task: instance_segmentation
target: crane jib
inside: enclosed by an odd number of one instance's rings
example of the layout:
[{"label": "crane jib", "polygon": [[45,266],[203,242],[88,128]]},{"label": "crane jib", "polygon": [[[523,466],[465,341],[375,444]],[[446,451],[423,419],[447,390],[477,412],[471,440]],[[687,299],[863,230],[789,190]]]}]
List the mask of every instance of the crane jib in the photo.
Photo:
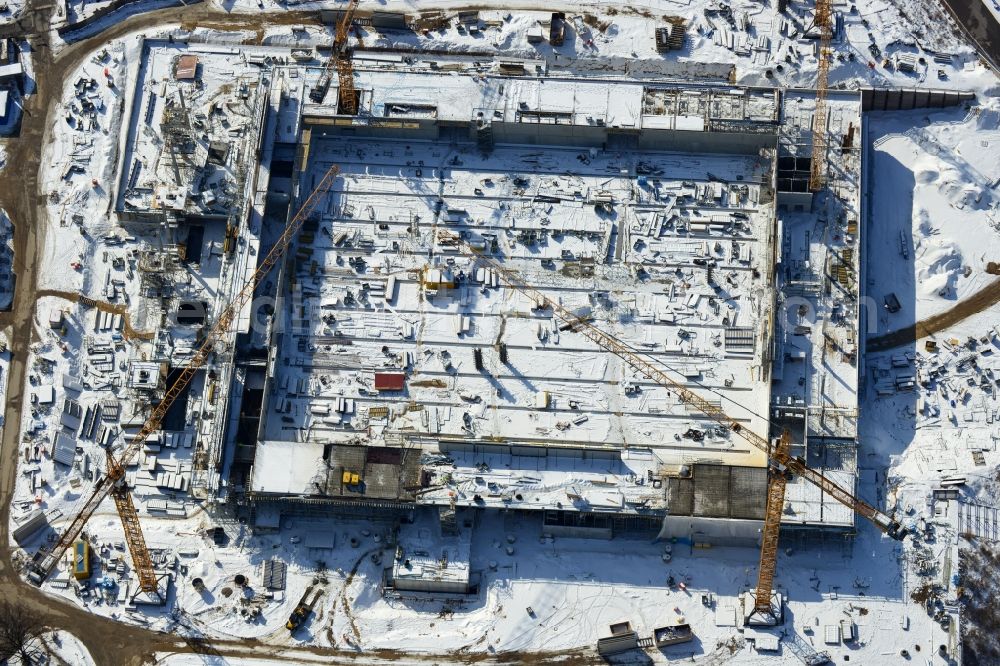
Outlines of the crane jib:
[{"label": "crane jib", "polygon": [[85,525],[104,499],[111,495],[116,504],[141,589],[151,595],[158,593],[153,563],[145,543],[138,515],[125,480],[125,471],[141,449],[147,437],[158,429],[169,408],[204,364],[217,343],[230,333],[237,312],[252,299],[256,287],[278,262],[290,245],[294,236],[315,210],[321,198],[327,194],[340,172],[340,167],[335,164],[329,167],[317,186],[313,189],[268,253],[260,262],[255,272],[243,285],[237,294],[217,318],[214,325],[157,406],[152,411],[140,431],[130,440],[117,458],[108,452],[106,476],[96,483],[90,496],[49,551],[37,554],[31,568],[38,576],[37,580],[39,584],[54,568],[65,552],[80,535]]},{"label": "crane jib", "polygon": [[768,439],[753,432],[728,415],[719,407],[711,403],[673,379],[661,368],[641,356],[640,352],[549,299],[536,289],[524,283],[515,272],[473,247],[467,241],[462,241],[465,250],[491,268],[510,286],[528,296],[540,307],[550,307],[554,315],[573,327],[574,331],[579,332],[605,350],[619,357],[636,370],[676,393],[683,401],[729,429],[774,460],[826,492],[832,497],[868,520],[883,532],[896,539],[902,539],[905,535],[899,524],[889,516],[856,497],[822,474],[810,468],[800,459],[791,457],[786,450],[773,451]]}]

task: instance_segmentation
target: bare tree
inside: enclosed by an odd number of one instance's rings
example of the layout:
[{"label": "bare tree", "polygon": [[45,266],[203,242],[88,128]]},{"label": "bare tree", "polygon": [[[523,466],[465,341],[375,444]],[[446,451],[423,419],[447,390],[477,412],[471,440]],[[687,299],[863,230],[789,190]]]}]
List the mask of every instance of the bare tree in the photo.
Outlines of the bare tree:
[{"label": "bare tree", "polygon": [[44,628],[42,617],[20,601],[1,600],[0,605],[0,661],[17,659],[24,666],[35,663],[37,657],[40,653],[42,645],[41,638]]}]

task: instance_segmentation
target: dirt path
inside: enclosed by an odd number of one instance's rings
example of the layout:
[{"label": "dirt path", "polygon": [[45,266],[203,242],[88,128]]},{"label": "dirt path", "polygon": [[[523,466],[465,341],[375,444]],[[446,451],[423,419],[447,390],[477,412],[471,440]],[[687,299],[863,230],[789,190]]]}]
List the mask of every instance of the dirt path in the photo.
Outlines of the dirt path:
[{"label": "dirt path", "polygon": [[80,293],[47,289],[45,290],[36,290],[34,296],[35,301],[44,296],[56,297],[73,302],[79,303],[86,307],[90,307],[114,315],[122,315],[124,326],[123,332],[126,339],[151,340],[156,336],[154,331],[141,331],[134,328],[131,323],[131,317],[126,306],[119,304],[114,304],[90,298]]},{"label": "dirt path", "polygon": [[927,318],[914,324],[868,340],[866,344],[866,352],[877,352],[911,344],[920,339],[947,329],[969,317],[1000,303],[1000,279],[997,279],[970,297],[957,304],[950,309]]}]

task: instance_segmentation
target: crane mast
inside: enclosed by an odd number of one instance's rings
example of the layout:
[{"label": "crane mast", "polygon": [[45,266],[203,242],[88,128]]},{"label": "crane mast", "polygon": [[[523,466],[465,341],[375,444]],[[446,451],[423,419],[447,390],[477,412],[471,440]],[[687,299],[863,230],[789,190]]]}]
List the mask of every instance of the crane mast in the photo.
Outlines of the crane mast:
[{"label": "crane mast", "polygon": [[[764,526],[762,532],[757,586],[754,596],[754,608],[749,617],[759,616],[767,623],[777,623],[780,615],[780,609],[775,609],[771,602],[777,560],[780,532],[780,525],[787,483],[786,471],[780,463],[771,463],[769,467]],[[786,457],[790,446],[790,433],[786,429],[777,441],[772,453],[772,459]]]},{"label": "crane mast", "polygon": [[812,126],[812,147],[810,169],[809,188],[812,193],[822,189],[826,179],[827,126],[827,109],[828,77],[830,62],[830,43],[832,35],[830,0],[816,0],[814,25],[820,32],[819,54],[816,87],[816,100]]},{"label": "crane mast", "polygon": [[152,594],[157,592],[157,582],[151,557],[142,532],[139,516],[125,480],[125,470],[132,463],[149,435],[157,431],[171,406],[183,392],[197,372],[203,368],[216,346],[231,334],[237,316],[252,300],[256,287],[284,255],[304,221],[310,217],[334,183],[340,171],[339,166],[332,165],[290,221],[282,234],[239,292],[222,312],[193,355],[139,430],[116,457],[109,449],[106,461],[107,474],[95,484],[92,492],[53,546],[33,567],[43,578],[50,573],[64,553],[79,536],[87,522],[108,495],[112,496],[119,514],[140,587],[145,592]]},{"label": "crane mast", "polygon": [[754,600],[754,609],[751,615],[775,616],[771,601],[777,559],[781,517],[788,478],[793,475],[801,476],[824,492],[871,522],[882,532],[900,541],[907,533],[893,518],[864,501],[819,472],[808,467],[803,459],[790,454],[790,433],[785,430],[775,443],[745,427],[722,409],[672,378],[659,363],[654,363],[637,350],[600,329],[527,284],[513,271],[462,241],[463,247],[480,261],[495,271],[505,283],[532,299],[538,309],[550,307],[554,315],[603,349],[617,356],[641,375],[676,394],[680,400],[726,428],[768,456],[769,476],[758,580]]},{"label": "crane mast", "polygon": [[353,115],[357,113],[357,98],[354,86],[352,59],[347,51],[347,34],[352,22],[353,16],[360,0],[351,0],[337,28],[335,38],[334,51],[331,57],[336,58],[339,88],[338,92],[339,98],[339,112],[344,114]]},{"label": "crane mast", "polygon": [[353,67],[348,49],[348,33],[360,0],[352,0],[344,10],[340,20],[337,24],[330,56],[326,62],[316,85],[310,92],[310,100],[316,103],[323,103],[332,81],[333,70],[337,71],[339,84],[338,101],[338,113],[353,115],[357,113],[357,98],[353,78]]}]

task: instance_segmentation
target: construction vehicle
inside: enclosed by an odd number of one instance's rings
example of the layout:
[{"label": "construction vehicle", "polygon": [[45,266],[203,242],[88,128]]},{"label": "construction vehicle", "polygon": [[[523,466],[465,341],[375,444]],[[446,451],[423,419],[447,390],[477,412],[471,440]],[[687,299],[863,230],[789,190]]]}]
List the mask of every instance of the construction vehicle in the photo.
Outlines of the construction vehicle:
[{"label": "construction vehicle", "polygon": [[476,251],[469,243],[463,241],[463,249],[494,271],[507,284],[531,299],[538,309],[550,308],[555,316],[606,351],[616,355],[642,376],[668,389],[687,405],[695,409],[766,454],[769,462],[769,479],[757,585],[753,593],[754,608],[747,616],[747,623],[779,624],[782,608],[775,608],[772,599],[781,518],[787,481],[794,476],[800,476],[875,525],[880,531],[897,540],[905,539],[906,531],[897,521],[807,465],[805,460],[790,454],[790,434],[786,429],[775,442],[748,429],[718,406],[708,401],[668,374],[669,368],[593,325],[570,310],[546,297],[542,292],[524,283],[515,272],[494,259]]},{"label": "construction vehicle", "polygon": [[309,594],[316,586],[315,582],[307,588],[286,622],[286,629],[293,633],[312,616],[314,606],[324,591],[323,588],[319,588],[310,601]]},{"label": "construction vehicle", "polygon": [[357,112],[357,99],[353,83],[353,68],[348,50],[348,34],[359,0],[350,0],[349,5],[344,10],[336,29],[330,57],[325,64],[317,84],[310,92],[309,96],[311,101],[318,104],[323,102],[331,84],[334,69],[338,72],[339,92],[339,103],[338,112],[354,116]]},{"label": "construction vehicle", "polygon": [[49,575],[66,551],[79,537],[87,522],[109,494],[114,499],[124,530],[140,589],[151,597],[159,597],[158,583],[152,560],[141,529],[139,517],[125,479],[127,467],[132,464],[149,436],[159,430],[161,423],[174,401],[182,394],[197,372],[203,368],[216,348],[224,346],[231,335],[239,312],[252,300],[256,288],[284,255],[299,230],[331,188],[341,170],[333,164],[304,202],[253,274],[229,304],[219,315],[214,325],[202,340],[197,349],[140,429],[116,456],[110,449],[106,458],[106,474],[96,482],[91,493],[70,523],[50,549],[38,551],[29,567],[29,579],[39,584]]},{"label": "construction vehicle", "polygon": [[294,632],[302,624],[307,620],[311,612],[304,604],[300,603],[291,613],[286,623],[286,627],[290,632]]}]

